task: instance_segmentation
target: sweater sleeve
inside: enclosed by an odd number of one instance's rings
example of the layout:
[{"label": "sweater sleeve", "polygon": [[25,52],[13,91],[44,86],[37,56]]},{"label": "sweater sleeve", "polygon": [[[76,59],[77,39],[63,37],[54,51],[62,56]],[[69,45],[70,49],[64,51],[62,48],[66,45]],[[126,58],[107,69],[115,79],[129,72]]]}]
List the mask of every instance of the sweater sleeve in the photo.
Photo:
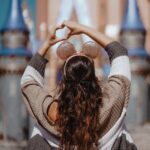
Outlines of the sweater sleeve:
[{"label": "sweater sleeve", "polygon": [[[117,42],[113,42],[109,44],[108,44],[105,49],[107,51],[110,61],[111,64],[110,73],[108,77],[107,88],[112,89],[111,92],[112,95],[114,93],[116,95],[121,96],[122,91],[123,93],[123,94],[128,92],[129,93],[130,93],[129,88],[130,90],[131,77],[130,64],[128,54],[128,50],[119,43]],[[128,102],[129,98],[124,98],[122,100],[125,106],[127,107]],[[109,96],[110,92],[108,90],[107,92],[105,91]],[[120,94],[117,94],[117,91],[120,91]]]},{"label": "sweater sleeve", "polygon": [[100,122],[104,133],[106,133],[117,121],[120,117],[123,110],[123,109],[127,107],[130,93],[130,89],[131,75],[129,61],[127,50],[127,49],[117,42],[113,42],[108,45],[105,48],[109,56],[111,64],[111,67],[109,76],[107,82],[103,85],[102,90],[103,92],[102,107],[100,111]]},{"label": "sweater sleeve", "polygon": [[128,50],[124,47],[118,42],[114,41],[116,42],[113,42],[107,45],[105,49],[108,54],[111,64],[111,67],[109,77],[116,75],[120,75],[126,77],[130,82],[131,80],[131,75],[130,66],[128,54]]},{"label": "sweater sleeve", "polygon": [[52,133],[56,133],[54,127],[50,125],[53,123],[48,119],[47,114],[48,104],[50,104],[53,100],[53,99],[49,93],[44,90],[43,85],[43,79],[46,65],[48,61],[37,53],[35,56],[33,56],[25,70],[25,71],[21,79],[21,88],[24,101],[29,112],[34,119],[36,119],[37,122],[50,132]]}]

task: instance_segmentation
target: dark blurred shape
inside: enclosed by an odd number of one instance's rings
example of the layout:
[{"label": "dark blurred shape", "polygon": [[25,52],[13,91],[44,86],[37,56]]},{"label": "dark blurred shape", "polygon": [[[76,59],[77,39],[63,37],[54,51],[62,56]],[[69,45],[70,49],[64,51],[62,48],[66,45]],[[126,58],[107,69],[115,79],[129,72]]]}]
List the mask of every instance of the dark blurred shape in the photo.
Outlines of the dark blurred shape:
[{"label": "dark blurred shape", "polygon": [[128,48],[128,52],[130,57],[131,68],[132,74],[131,95],[128,110],[127,117],[127,121],[128,123],[141,124],[148,120],[148,83],[146,82],[146,78],[147,76],[150,72],[150,58],[146,51],[144,47],[146,31],[140,17],[139,13],[139,9],[137,4],[137,0],[127,0],[126,7],[126,9],[124,17],[120,34],[120,40],[123,45]]}]

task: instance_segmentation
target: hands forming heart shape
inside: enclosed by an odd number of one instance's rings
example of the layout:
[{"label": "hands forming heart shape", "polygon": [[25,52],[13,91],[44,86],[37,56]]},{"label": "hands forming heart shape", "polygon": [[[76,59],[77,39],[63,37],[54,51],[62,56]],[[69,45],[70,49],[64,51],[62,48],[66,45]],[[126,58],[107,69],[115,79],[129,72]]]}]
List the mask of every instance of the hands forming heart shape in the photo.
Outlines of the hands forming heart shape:
[{"label": "hands forming heart shape", "polygon": [[[80,34],[85,32],[84,29],[85,31],[85,26],[79,24],[75,22],[69,21],[64,21],[63,23],[57,26],[52,26],[50,29],[50,34],[46,41],[44,42],[38,51],[38,52],[41,56],[45,56],[45,55],[48,50],[50,46],[52,46],[58,42],[68,39],[70,36]],[[60,38],[56,36],[56,34],[57,30],[61,30],[61,29],[65,28],[65,27],[69,29],[69,31],[67,35],[65,36],[67,37]]]},{"label": "hands forming heart shape", "polygon": [[[83,30],[81,29],[84,29],[83,25],[81,25],[75,22],[69,21],[65,21],[61,24],[56,26],[52,26],[50,29],[50,36],[48,38],[48,42],[50,46],[51,46],[57,43],[58,42],[65,40],[66,40],[72,36],[75,35],[83,33]],[[66,26],[69,30],[69,31],[66,36],[67,37],[59,38],[57,37],[56,34],[57,31],[62,29],[65,28]]]},{"label": "hands forming heart shape", "polygon": [[[95,41],[100,45],[105,48],[108,44],[114,41],[115,40],[111,39],[103,34],[104,33],[97,32],[96,30],[84,25],[80,24],[76,23],[78,22],[68,21],[64,21],[63,23],[57,26],[52,26],[50,29],[50,35],[46,41],[44,43],[41,48],[38,52],[43,56],[46,53],[50,46],[52,46],[58,42],[65,40],[66,40],[72,36],[75,35],[81,34],[85,34],[92,38]],[[61,30],[66,27],[69,31],[64,37],[60,38],[56,36],[56,34],[57,30]],[[97,49],[98,46],[94,46],[95,44],[88,43],[87,45],[86,43],[86,47],[90,50],[88,50],[88,55],[90,52],[94,53],[93,50],[93,49]],[[92,55],[90,54],[91,57],[93,57]],[[84,49],[85,47],[85,46],[83,47]],[[87,50],[86,51],[87,53]],[[65,52],[66,54],[66,51]]]}]

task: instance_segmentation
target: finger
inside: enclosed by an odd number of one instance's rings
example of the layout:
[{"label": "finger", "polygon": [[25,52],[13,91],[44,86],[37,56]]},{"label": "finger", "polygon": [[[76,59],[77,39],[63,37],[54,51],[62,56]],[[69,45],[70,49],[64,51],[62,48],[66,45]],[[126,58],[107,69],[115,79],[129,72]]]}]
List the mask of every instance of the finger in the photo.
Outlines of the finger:
[{"label": "finger", "polygon": [[61,22],[61,24],[57,25],[55,29],[56,30],[64,28],[64,26]]},{"label": "finger", "polygon": [[68,25],[72,22],[68,20],[64,20],[63,24],[67,26]]},{"label": "finger", "polygon": [[71,37],[67,34],[64,38],[64,40],[66,40],[70,38]]},{"label": "finger", "polygon": [[55,33],[57,32],[55,30],[56,26],[51,26],[50,29],[50,39],[54,39],[56,37]]},{"label": "finger", "polygon": [[67,20],[63,21],[62,25],[65,26],[66,25],[66,21]]},{"label": "finger", "polygon": [[70,37],[77,34],[75,30],[74,32],[73,30],[69,32],[67,37],[69,38]]},{"label": "finger", "polygon": [[62,41],[67,39],[66,38],[57,38],[54,40],[54,44],[55,43]]},{"label": "finger", "polygon": [[54,33],[55,30],[58,29],[62,28],[62,24],[57,24],[59,25],[51,25],[50,28],[50,32]]},{"label": "finger", "polygon": [[66,25],[62,23],[61,26],[62,24],[62,28],[66,27],[64,26]]},{"label": "finger", "polygon": [[50,39],[55,39],[56,37],[56,32],[57,30],[62,28],[62,26],[60,25],[56,25],[58,26],[55,25],[53,26],[51,26],[50,29]]},{"label": "finger", "polygon": [[56,37],[56,35],[54,34],[50,34],[49,40],[50,39],[55,39]]},{"label": "finger", "polygon": [[71,37],[73,34],[72,35],[73,31],[74,30],[69,29],[69,30],[66,36],[67,39]]},{"label": "finger", "polygon": [[71,30],[72,29],[69,23],[69,21],[65,21],[61,24],[65,27],[66,27]]},{"label": "finger", "polygon": [[64,25],[60,24],[56,26],[54,26],[52,33],[54,38],[56,38],[56,34],[57,30],[62,29],[64,27],[62,26]]}]

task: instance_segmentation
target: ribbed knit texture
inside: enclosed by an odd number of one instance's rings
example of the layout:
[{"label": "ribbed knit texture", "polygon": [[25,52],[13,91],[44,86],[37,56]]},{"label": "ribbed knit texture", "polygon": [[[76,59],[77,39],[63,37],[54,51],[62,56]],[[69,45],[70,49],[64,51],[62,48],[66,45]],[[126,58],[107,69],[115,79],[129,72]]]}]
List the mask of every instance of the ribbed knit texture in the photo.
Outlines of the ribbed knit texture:
[{"label": "ribbed knit texture", "polygon": [[43,57],[37,53],[36,52],[35,56],[33,56],[29,63],[29,65],[36,69],[37,71],[38,69],[38,72],[42,75],[40,76],[44,76],[46,64],[47,64],[48,60]]},{"label": "ribbed knit texture", "polygon": [[105,135],[112,127],[116,122],[120,116],[122,112],[124,106],[125,107],[126,107],[128,103],[130,91],[130,83],[128,79],[122,76],[118,75],[114,75],[109,78],[108,83],[101,85],[102,89],[103,97],[102,103],[103,105],[101,109],[100,107],[100,122],[102,131],[101,133],[101,137]]},{"label": "ribbed knit texture", "polygon": [[124,47],[118,42],[115,41],[111,43],[106,46],[105,49],[108,54],[110,61],[111,63],[113,59],[119,56],[128,55],[128,50]]},{"label": "ribbed knit texture", "polygon": [[45,102],[47,103],[49,100],[49,103],[51,103],[53,99],[51,97],[48,92],[44,91],[41,87],[37,85],[35,81],[31,81],[27,83],[29,84],[25,86],[22,85],[22,90],[24,101],[27,101],[25,102],[30,104],[28,105],[26,105],[28,110],[31,110],[29,109],[30,107],[32,112],[33,114],[33,115],[40,125],[41,125],[48,131],[53,134],[58,135],[58,133],[55,129],[55,127],[51,125],[51,123],[48,118],[49,117],[45,117],[45,112],[47,112],[47,109],[49,105],[48,104],[46,109]]}]

